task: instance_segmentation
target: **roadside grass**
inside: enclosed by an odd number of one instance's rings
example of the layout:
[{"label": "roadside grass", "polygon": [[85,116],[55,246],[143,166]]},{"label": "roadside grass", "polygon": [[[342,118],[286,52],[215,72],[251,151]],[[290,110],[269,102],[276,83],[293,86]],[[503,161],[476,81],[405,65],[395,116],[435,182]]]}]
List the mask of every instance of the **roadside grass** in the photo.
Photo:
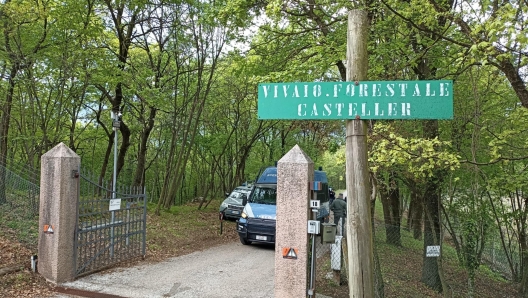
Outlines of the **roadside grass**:
[{"label": "roadside grass", "polygon": [[[385,298],[396,297],[431,297],[435,298],[446,297],[468,297],[467,286],[467,272],[459,265],[454,248],[447,245],[443,246],[443,252],[446,257],[443,261],[444,274],[447,288],[443,294],[436,293],[421,282],[421,277],[423,257],[423,242],[412,237],[412,233],[402,230],[402,246],[395,246],[386,243],[383,233],[377,232],[375,242],[380,263],[384,285]],[[520,297],[517,292],[516,284],[507,281],[483,264],[477,271],[475,297]],[[317,284],[316,292],[336,298],[342,298],[349,297],[349,289],[347,284],[339,285],[332,277],[332,270],[330,266],[330,258],[328,254],[318,259]]]},{"label": "roadside grass", "polygon": [[198,210],[199,203],[190,203],[186,205],[174,206],[169,209],[161,209],[159,216],[155,215],[156,204],[151,203],[147,205],[147,255],[146,260],[151,261],[160,261],[166,258],[178,256],[209,248],[210,247],[227,243],[238,239],[234,221],[224,221],[220,224],[218,209],[221,202],[219,200],[215,200],[205,208]]},{"label": "roadside grass", "polygon": [[[423,240],[414,239],[412,233],[402,228],[400,232],[402,245],[397,247],[386,242],[384,225],[382,221],[383,215],[382,205],[378,203],[375,207],[376,227],[374,242],[377,251],[384,283],[384,289],[385,297],[468,297],[467,286],[467,273],[459,263],[455,248],[445,241],[442,246],[442,264],[447,288],[443,294],[436,293],[421,282],[421,277],[423,258]],[[477,271],[475,283],[475,297],[494,297],[520,297],[517,290],[517,285],[504,279],[500,274],[493,271],[486,265],[481,265]],[[336,298],[349,297],[349,289],[347,284],[338,285],[334,279],[330,278],[332,271],[330,267],[330,258],[326,256],[318,259],[318,266],[322,266],[318,270],[316,292]],[[341,274],[348,274],[342,271]]]},{"label": "roadside grass", "polygon": [[32,216],[29,215],[24,207],[18,206],[11,206],[9,203],[0,205],[0,214],[2,214],[2,218],[1,223],[3,228],[0,231],[0,235],[9,235],[32,249],[37,249],[38,239],[38,217]]}]

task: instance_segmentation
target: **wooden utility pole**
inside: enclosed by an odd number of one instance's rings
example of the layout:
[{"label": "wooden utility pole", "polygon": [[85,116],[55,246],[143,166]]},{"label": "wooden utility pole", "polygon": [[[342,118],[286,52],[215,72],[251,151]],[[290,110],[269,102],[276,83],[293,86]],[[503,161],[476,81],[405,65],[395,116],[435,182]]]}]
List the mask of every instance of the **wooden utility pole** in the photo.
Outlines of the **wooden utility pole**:
[{"label": "wooden utility pole", "polygon": [[[346,181],[348,210],[346,223],[348,255],[348,277],[350,297],[374,297],[374,273],[372,228],[370,214],[370,190],[367,153],[367,123],[358,116],[353,120],[347,120],[346,125]],[[347,81],[358,83],[367,79],[368,59],[367,47],[368,21],[367,11],[362,10],[351,10],[348,16],[347,47]]]},{"label": "wooden utility pole", "polygon": [[258,119],[327,120],[346,120],[346,183],[348,203],[348,214],[346,222],[347,238],[348,273],[350,297],[374,297],[374,276],[373,237],[370,212],[370,198],[371,190],[369,178],[367,151],[367,119],[383,120],[439,119],[453,119],[453,82],[449,80],[427,81],[367,81],[368,57],[367,50],[368,20],[367,12],[362,10],[349,11],[347,39],[347,82],[305,82],[283,83],[260,83],[258,89]]}]

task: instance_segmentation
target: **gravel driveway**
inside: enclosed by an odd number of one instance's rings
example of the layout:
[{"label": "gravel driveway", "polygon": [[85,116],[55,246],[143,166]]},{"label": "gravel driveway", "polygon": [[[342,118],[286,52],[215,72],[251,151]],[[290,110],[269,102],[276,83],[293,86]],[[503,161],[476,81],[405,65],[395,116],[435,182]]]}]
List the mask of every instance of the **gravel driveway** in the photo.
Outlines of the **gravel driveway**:
[{"label": "gravel driveway", "polygon": [[[248,297],[257,298],[269,298],[274,296],[274,245],[243,245],[238,242],[234,242],[209,249],[170,259],[166,261],[154,264],[147,264],[127,268],[117,269],[110,273],[98,273],[83,277],[75,281],[58,285],[64,288],[75,289],[106,294],[110,297],[145,298],[162,298],[166,297],[179,298],[244,298]],[[78,296],[58,294],[55,298],[74,297]],[[317,293],[316,298],[332,298]],[[86,294],[85,297],[102,297],[102,294],[91,296]]]},{"label": "gravel driveway", "polygon": [[62,284],[63,287],[115,295],[131,298],[160,297],[184,297],[188,298],[219,297],[233,298],[240,297],[273,297],[274,287],[274,246],[252,245],[245,246],[239,243],[231,243],[209,249],[178,257],[159,263],[119,269],[111,273],[90,275],[69,283]]}]

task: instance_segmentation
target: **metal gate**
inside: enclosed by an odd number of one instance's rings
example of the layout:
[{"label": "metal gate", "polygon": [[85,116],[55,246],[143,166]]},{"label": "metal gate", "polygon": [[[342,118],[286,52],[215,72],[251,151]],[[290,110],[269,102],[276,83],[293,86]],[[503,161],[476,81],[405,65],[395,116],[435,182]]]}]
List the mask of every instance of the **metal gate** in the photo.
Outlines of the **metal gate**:
[{"label": "metal gate", "polygon": [[110,182],[107,186],[93,181],[86,172],[81,172],[79,203],[75,243],[76,277],[86,275],[103,269],[124,261],[145,256],[146,244],[146,196],[144,187],[118,187],[114,195]]}]

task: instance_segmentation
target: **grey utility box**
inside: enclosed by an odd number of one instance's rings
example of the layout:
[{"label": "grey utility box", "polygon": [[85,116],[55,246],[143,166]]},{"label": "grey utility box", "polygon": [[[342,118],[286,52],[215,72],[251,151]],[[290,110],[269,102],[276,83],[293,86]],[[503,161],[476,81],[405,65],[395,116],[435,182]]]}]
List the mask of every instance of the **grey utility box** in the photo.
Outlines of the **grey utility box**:
[{"label": "grey utility box", "polygon": [[321,235],[321,239],[322,243],[335,243],[336,231],[336,224],[330,223],[322,223]]}]

